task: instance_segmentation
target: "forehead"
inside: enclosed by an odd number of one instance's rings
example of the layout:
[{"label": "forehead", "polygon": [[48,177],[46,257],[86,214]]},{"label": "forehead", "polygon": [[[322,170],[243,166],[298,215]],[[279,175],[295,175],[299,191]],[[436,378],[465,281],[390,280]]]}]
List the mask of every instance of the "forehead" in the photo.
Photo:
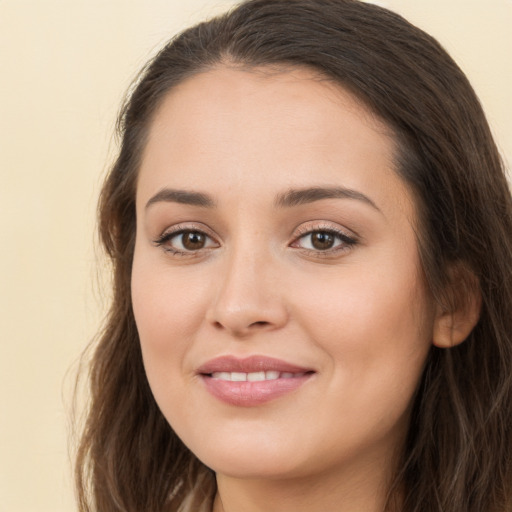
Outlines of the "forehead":
[{"label": "forehead", "polygon": [[342,87],[308,69],[237,69],[221,67],[191,77],[171,90],[164,99],[152,122],[140,169],[138,195],[146,196],[158,187],[205,188],[214,192],[243,190],[274,192],[278,189],[307,186],[312,184],[337,185],[377,192],[382,202],[409,208],[410,197],[406,187],[395,172],[396,148],[392,130],[369,109]]},{"label": "forehead", "polygon": [[[249,129],[257,131],[266,125],[268,137],[272,137],[277,130],[309,127],[309,138],[322,140],[329,131],[332,137],[336,137],[334,122],[350,123],[354,137],[367,136],[373,132],[380,135],[383,143],[388,145],[389,150],[393,150],[393,130],[352,94],[331,79],[309,68],[285,68],[267,67],[245,68],[218,67],[192,76],[171,89],[164,98],[151,123],[150,138],[154,139],[176,126],[175,136],[190,136],[188,129],[193,129],[193,136],[214,139],[216,135],[223,136],[217,129],[231,127],[234,133],[242,123],[247,134]],[[341,139],[348,134],[340,133]]]}]

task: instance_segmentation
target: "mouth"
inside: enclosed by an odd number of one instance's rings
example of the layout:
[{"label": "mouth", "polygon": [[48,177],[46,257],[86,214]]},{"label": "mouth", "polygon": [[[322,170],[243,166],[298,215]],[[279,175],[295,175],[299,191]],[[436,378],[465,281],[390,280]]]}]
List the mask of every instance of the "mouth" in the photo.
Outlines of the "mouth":
[{"label": "mouth", "polygon": [[299,372],[295,373],[291,372],[280,372],[271,370],[269,371],[262,371],[246,373],[244,372],[215,372],[211,374],[207,374],[212,378],[226,381],[237,382],[253,382],[270,381],[278,379],[290,379],[304,377],[308,372]]},{"label": "mouth", "polygon": [[237,406],[250,407],[261,405],[297,390],[311,378],[316,372],[312,369],[295,365],[281,360],[264,356],[253,356],[242,359],[231,356],[224,356],[212,360],[201,366],[197,372],[209,393],[219,400],[229,405]]}]

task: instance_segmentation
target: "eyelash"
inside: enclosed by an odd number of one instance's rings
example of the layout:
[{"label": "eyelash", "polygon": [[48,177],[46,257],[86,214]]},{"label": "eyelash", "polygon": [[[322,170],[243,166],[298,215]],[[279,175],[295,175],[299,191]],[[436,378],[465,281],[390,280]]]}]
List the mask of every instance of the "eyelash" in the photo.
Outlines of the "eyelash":
[{"label": "eyelash", "polygon": [[[300,228],[298,234],[290,245],[291,247],[295,247],[306,253],[324,257],[332,256],[342,252],[348,251],[358,243],[358,238],[347,235],[344,231],[334,228],[332,225],[326,226],[318,226]],[[161,248],[173,256],[195,257],[206,251],[213,247],[204,247],[197,250],[183,250],[167,245],[173,239],[187,233],[195,233],[202,235],[216,243],[213,237],[208,234],[204,229],[191,226],[184,226],[178,225],[170,231],[165,232],[153,241],[154,245]],[[321,233],[334,236],[339,243],[333,247],[326,250],[302,248],[295,245],[298,241],[315,233]]]},{"label": "eyelash", "polygon": [[155,246],[160,247],[166,252],[170,253],[173,256],[181,256],[188,257],[195,256],[202,251],[208,250],[210,248],[202,248],[195,251],[178,249],[167,244],[174,238],[187,233],[196,233],[204,236],[208,239],[213,240],[213,237],[208,234],[203,228],[197,228],[193,226],[185,226],[177,225],[169,231],[166,231],[155,240],[153,242]]},{"label": "eyelash", "polygon": [[330,225],[316,225],[318,226],[311,227],[311,226],[300,228],[299,232],[291,246],[294,247],[294,244],[300,240],[315,233],[319,233],[331,235],[335,237],[339,243],[339,244],[331,248],[324,250],[316,249],[298,248],[307,253],[313,253],[317,256],[325,257],[334,256],[340,253],[348,251],[358,243],[358,239],[354,236],[350,236],[345,232]]}]

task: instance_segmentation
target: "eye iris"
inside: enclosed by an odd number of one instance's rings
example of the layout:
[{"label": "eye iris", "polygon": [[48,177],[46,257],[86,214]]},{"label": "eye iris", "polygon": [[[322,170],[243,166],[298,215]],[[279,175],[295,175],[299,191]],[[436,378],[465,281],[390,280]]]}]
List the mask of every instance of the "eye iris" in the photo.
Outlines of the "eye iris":
[{"label": "eye iris", "polygon": [[201,233],[197,232],[185,232],[182,236],[182,243],[184,247],[188,250],[197,250],[203,248],[205,244],[205,235]]},{"label": "eye iris", "polygon": [[329,249],[333,247],[335,241],[335,237],[331,233],[323,232],[316,232],[311,234],[311,242],[314,248],[321,250],[325,250]]}]

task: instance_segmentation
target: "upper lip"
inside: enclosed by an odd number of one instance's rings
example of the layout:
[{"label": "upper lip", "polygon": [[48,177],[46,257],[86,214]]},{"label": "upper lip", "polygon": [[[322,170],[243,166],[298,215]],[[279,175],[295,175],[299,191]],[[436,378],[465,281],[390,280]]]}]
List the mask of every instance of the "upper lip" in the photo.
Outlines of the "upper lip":
[{"label": "upper lip", "polygon": [[303,367],[278,359],[270,357],[258,355],[243,358],[239,358],[231,355],[226,356],[221,356],[208,361],[199,367],[197,371],[200,374],[206,375],[218,372],[237,372],[248,373],[266,371],[274,371],[292,373],[304,373],[313,371],[311,368]]}]

